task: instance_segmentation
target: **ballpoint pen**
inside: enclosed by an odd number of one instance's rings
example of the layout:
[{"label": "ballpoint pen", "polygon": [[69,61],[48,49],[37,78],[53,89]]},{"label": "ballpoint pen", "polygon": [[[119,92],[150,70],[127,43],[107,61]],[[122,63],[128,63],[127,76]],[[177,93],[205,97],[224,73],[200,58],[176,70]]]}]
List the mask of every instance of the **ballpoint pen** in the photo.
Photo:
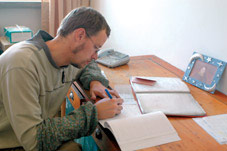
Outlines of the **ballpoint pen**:
[{"label": "ballpoint pen", "polygon": [[112,97],[108,90],[109,89],[105,89],[106,92],[109,98],[112,99]]}]

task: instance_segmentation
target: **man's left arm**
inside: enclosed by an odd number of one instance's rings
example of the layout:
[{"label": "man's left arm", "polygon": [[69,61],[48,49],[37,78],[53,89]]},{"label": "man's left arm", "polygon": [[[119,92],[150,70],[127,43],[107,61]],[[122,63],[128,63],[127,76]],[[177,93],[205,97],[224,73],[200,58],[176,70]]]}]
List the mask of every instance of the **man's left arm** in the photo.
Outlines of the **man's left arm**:
[{"label": "man's left arm", "polygon": [[[101,70],[98,66],[96,62],[94,61],[93,61],[85,67],[82,71],[80,75],[79,79],[85,89],[90,89],[90,93],[91,97],[92,100],[96,100],[97,96],[101,97],[102,98],[106,98],[108,97],[105,91],[105,90],[108,86],[109,85],[109,81],[102,75]],[[110,94],[115,98],[120,98],[119,94],[114,90],[111,90],[109,89]]]},{"label": "man's left arm", "polygon": [[94,61],[93,61],[87,65],[81,72],[80,77],[79,75],[79,80],[81,83],[83,87],[83,88],[88,90],[90,89],[90,85],[92,81],[99,81],[103,86],[108,87],[109,83],[109,81],[102,75],[101,70],[98,66],[96,62]]}]

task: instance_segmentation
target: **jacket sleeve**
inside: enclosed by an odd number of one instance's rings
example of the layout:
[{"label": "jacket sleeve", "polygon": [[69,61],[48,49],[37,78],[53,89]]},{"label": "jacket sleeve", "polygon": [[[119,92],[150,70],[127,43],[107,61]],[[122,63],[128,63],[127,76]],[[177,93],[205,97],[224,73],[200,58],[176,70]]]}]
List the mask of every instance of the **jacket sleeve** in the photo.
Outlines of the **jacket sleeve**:
[{"label": "jacket sleeve", "polygon": [[97,112],[95,106],[91,103],[89,102],[84,105],[80,106],[80,108],[76,110],[75,110],[65,117],[49,119],[45,120],[40,124],[38,126],[37,138],[38,140],[38,147],[40,151],[44,151],[42,150],[48,151],[55,150],[65,141],[71,140],[75,138],[79,138],[83,136],[87,136],[92,134],[96,127],[98,122],[97,117]]},{"label": "jacket sleeve", "polygon": [[81,72],[80,77],[79,75],[79,80],[82,84],[85,89],[89,90],[90,88],[90,82],[93,81],[99,81],[106,87],[108,87],[109,83],[109,81],[102,75],[101,70],[98,66],[96,62],[94,61],[93,61],[87,65]]}]

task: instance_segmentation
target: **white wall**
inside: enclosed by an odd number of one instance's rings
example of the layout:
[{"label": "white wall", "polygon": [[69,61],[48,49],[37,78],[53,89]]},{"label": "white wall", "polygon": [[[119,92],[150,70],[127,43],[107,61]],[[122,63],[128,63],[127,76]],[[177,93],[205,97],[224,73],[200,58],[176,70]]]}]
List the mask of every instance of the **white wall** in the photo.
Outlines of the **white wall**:
[{"label": "white wall", "polygon": [[[132,56],[139,55],[154,54],[170,63],[171,64],[185,71],[189,61],[189,59],[194,51],[225,61],[227,61],[227,0],[92,0],[92,7],[98,10],[105,16],[112,30],[110,38],[104,46],[106,48],[110,47],[114,49],[128,54]],[[227,80],[227,72],[225,78]]]},{"label": "white wall", "polygon": [[[93,9],[94,8],[101,12],[106,18],[111,27],[112,31],[110,38],[104,46],[106,48],[114,48],[114,49],[128,54],[132,56],[137,55],[154,54],[160,57],[170,63],[185,71],[187,65],[192,52],[196,51],[222,60],[227,61],[227,0],[91,0]],[[32,29],[34,33],[41,28],[41,13],[40,4],[10,4],[6,5],[0,2],[0,36],[3,36],[3,27],[16,24],[28,26]],[[225,70],[225,75],[224,80],[222,77],[222,87],[227,86],[227,70]],[[227,88],[225,88],[225,92],[227,93]]]}]

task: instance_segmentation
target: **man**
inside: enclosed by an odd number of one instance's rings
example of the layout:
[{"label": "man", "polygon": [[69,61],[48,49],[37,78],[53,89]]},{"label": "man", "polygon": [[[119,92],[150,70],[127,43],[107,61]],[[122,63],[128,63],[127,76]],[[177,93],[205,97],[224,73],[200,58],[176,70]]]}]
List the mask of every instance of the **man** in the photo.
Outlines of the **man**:
[{"label": "man", "polygon": [[[43,31],[39,31],[32,39],[14,45],[0,56],[0,83],[1,87],[0,92],[0,148],[16,148],[21,146],[26,150],[58,150],[68,142],[73,139],[92,134],[97,125],[99,119],[104,119],[112,117],[121,112],[123,101],[115,91],[109,91],[115,98],[109,99],[104,90],[108,85],[108,81],[101,75],[101,71],[93,60],[97,59],[97,53],[100,48],[105,42],[110,33],[110,29],[103,16],[96,11],[90,8],[83,7],[71,11],[63,20],[57,32],[57,36],[53,38],[47,33]],[[74,111],[67,116],[61,118],[55,116],[59,110],[62,103],[72,82],[77,79],[80,81],[85,89],[89,89],[93,100],[98,96],[104,98],[94,105],[89,102]]]}]

